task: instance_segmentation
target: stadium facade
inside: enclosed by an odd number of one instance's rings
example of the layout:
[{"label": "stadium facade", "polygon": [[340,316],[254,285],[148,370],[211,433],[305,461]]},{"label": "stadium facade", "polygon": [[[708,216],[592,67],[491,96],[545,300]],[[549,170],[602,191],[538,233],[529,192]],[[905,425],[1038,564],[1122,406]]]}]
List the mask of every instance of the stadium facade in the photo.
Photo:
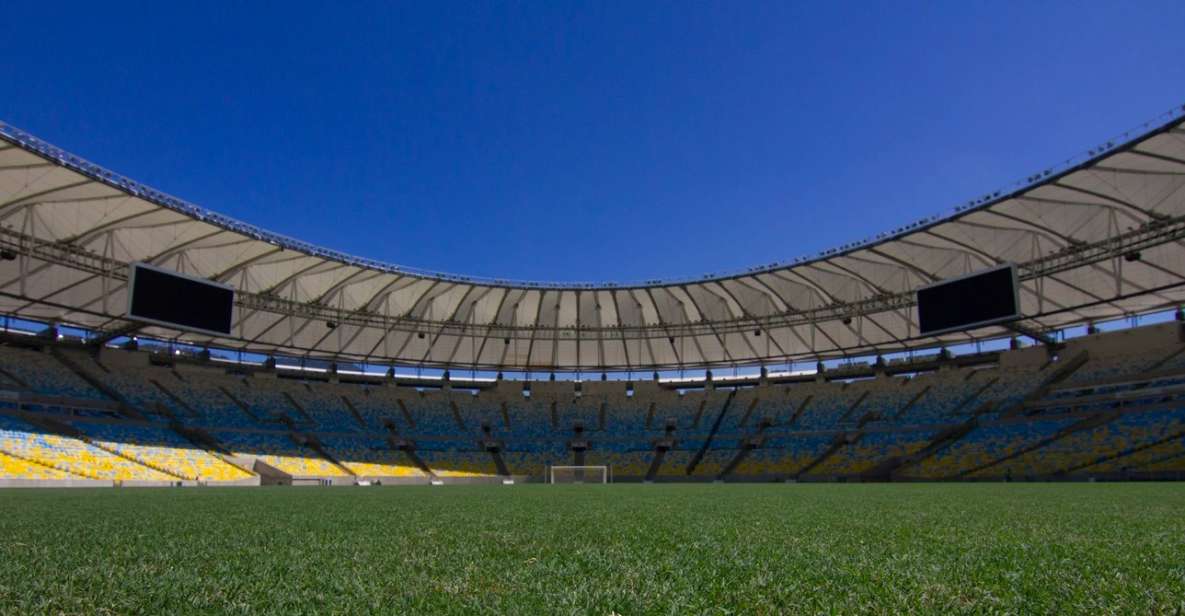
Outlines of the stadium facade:
[{"label": "stadium facade", "polygon": [[[8,327],[0,351],[0,483],[15,485],[113,483],[321,483],[542,480],[553,466],[608,467],[616,480],[907,480],[1041,478],[1173,478],[1185,470],[1185,345],[1180,320],[1063,342],[1055,334],[1070,326],[1177,310],[1185,297],[1185,123],[1179,109],[1138,131],[1095,147],[1080,160],[1036,173],[1009,190],[992,192],[951,212],[809,258],[699,279],[625,284],[562,284],[488,280],[418,271],[327,250],[222,216],[114,174],[10,126],[0,125],[0,305],[10,324],[44,324],[40,332]],[[234,291],[232,323],[225,333],[201,333],[128,317],[129,266],[136,262],[227,286]],[[727,379],[535,382],[406,379],[337,369],[353,363],[535,373],[632,371],[767,365],[861,356],[878,360],[809,373]],[[1020,320],[933,335],[920,332],[916,292],[927,285],[1014,263],[1019,286]],[[265,356],[321,359],[328,369],[318,372],[129,349],[132,336]],[[938,348],[1021,335],[1037,342],[1026,348],[955,356]],[[60,339],[66,327],[85,332],[81,339]],[[910,357],[888,362],[878,356],[909,351]]]}]

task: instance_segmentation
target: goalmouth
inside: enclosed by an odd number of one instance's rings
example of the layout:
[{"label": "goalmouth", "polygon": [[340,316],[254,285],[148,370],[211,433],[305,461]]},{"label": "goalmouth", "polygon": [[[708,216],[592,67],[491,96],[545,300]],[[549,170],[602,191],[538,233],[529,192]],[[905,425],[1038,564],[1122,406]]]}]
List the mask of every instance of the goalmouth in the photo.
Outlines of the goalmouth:
[{"label": "goalmouth", "polygon": [[600,465],[571,465],[567,466],[548,466],[547,482],[552,484],[611,483],[612,477],[610,466]]}]

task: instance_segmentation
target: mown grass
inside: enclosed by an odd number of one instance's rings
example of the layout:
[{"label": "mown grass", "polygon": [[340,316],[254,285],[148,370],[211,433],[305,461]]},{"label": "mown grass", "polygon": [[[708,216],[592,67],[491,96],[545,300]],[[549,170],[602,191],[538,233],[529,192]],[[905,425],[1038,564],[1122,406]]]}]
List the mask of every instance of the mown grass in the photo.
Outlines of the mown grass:
[{"label": "mown grass", "polygon": [[9,490],[0,492],[0,613],[387,613],[624,614],[848,613],[1185,613],[1185,484],[1046,484],[842,485],[669,485],[113,490]]}]

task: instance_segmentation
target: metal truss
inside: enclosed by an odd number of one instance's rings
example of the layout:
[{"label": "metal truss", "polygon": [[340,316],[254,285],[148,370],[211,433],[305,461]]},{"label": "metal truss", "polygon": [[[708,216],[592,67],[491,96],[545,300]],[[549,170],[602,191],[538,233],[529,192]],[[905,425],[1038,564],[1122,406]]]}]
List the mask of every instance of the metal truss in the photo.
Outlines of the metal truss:
[{"label": "metal truss", "polygon": [[[835,302],[805,310],[794,310],[767,316],[698,323],[667,323],[661,326],[513,326],[423,319],[409,316],[395,317],[368,310],[347,310],[323,303],[294,301],[275,294],[236,292],[236,303],[240,310],[266,312],[281,316],[327,321],[393,332],[406,332],[436,336],[449,335],[509,338],[525,340],[627,340],[690,336],[719,336],[723,334],[809,325],[876,315],[887,312],[908,310],[917,304],[914,292],[876,295],[857,302]],[[1018,265],[1018,274],[1022,283],[1056,275],[1067,271],[1113,260],[1164,244],[1185,239],[1185,220],[1185,216],[1150,221],[1142,226],[1095,243],[1073,245],[1054,253]],[[10,228],[0,228],[0,249],[14,252],[18,258],[41,261],[121,282],[126,282],[128,264],[67,243],[46,241]],[[36,298],[20,297],[36,304]],[[1025,318],[1040,318],[1040,313]]]}]

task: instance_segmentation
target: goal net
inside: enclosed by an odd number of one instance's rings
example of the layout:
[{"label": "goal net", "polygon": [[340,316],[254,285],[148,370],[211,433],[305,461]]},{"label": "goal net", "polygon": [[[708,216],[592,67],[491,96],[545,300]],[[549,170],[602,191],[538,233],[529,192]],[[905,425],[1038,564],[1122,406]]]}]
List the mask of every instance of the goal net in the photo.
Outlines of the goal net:
[{"label": "goal net", "polygon": [[550,466],[548,473],[548,483],[555,484],[594,483],[608,483],[612,480],[609,466],[597,465],[586,465],[584,466]]}]

